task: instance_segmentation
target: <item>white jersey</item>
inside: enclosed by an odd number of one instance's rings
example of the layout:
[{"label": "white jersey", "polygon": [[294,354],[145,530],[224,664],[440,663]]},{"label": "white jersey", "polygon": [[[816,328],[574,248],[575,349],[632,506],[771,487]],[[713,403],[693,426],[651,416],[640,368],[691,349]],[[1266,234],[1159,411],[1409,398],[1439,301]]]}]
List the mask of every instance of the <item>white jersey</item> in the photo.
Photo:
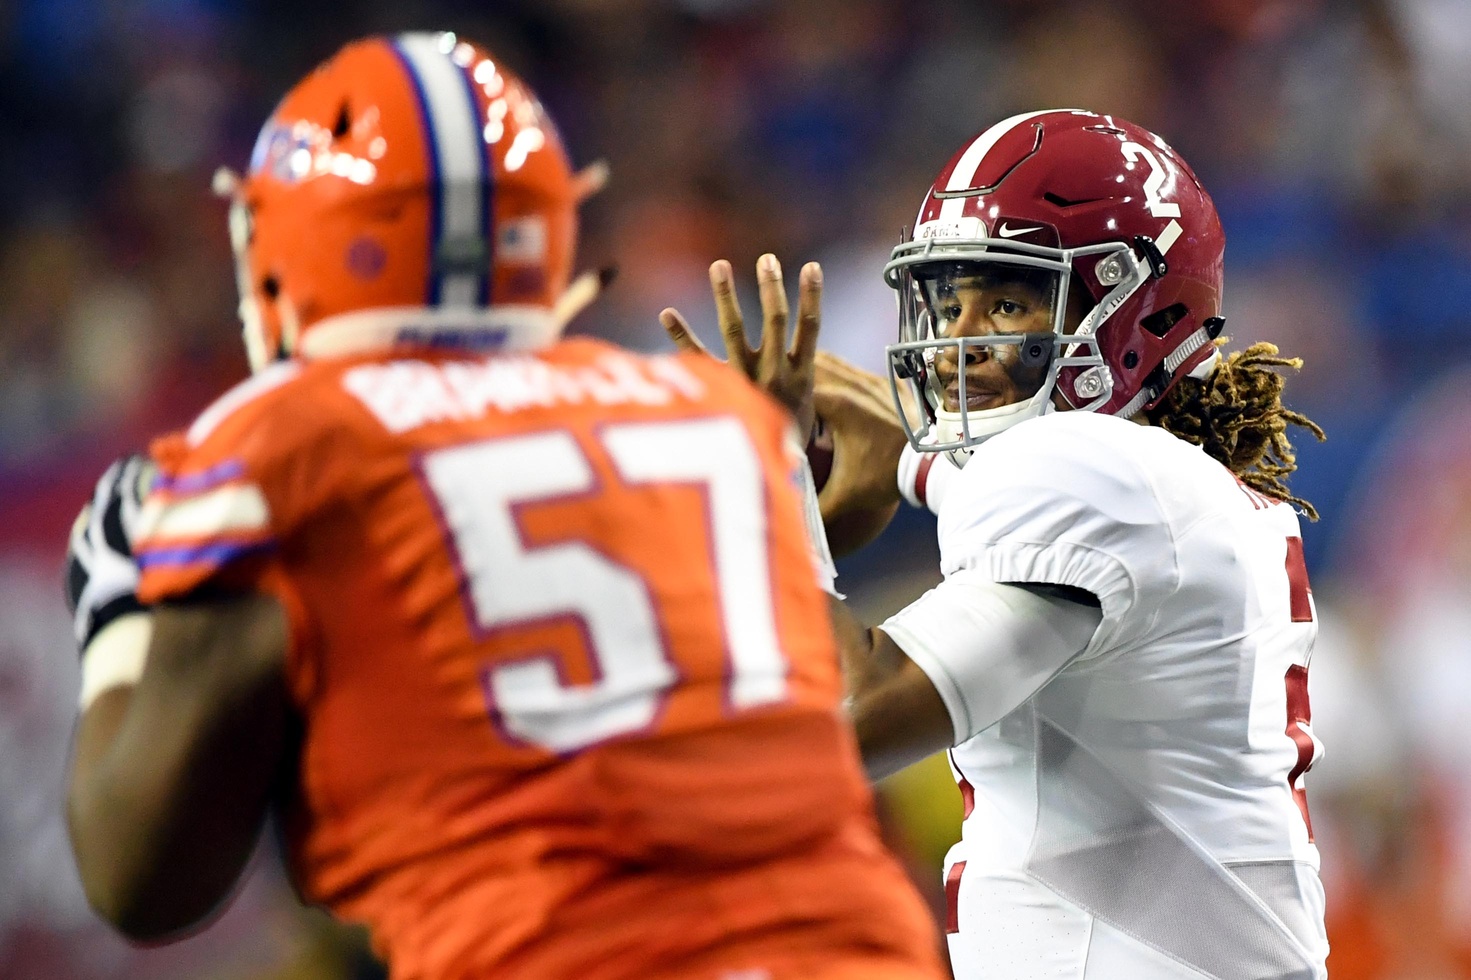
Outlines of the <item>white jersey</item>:
[{"label": "white jersey", "polygon": [[1316,630],[1294,509],[1244,487],[1218,461],[1166,432],[1109,416],[1071,411],[1024,422],[979,446],[963,470],[950,474],[938,514],[944,582],[931,595],[965,596],[963,583],[1046,583],[1077,587],[1098,596],[1103,616],[1089,643],[1046,670],[966,672],[963,658],[986,646],[987,637],[934,615],[945,603],[920,600],[883,626],[933,680],[958,724],[951,762],[966,805],[963,836],[946,861],[950,948],[956,976],[1083,980],[1212,977],[1230,980],[1326,977],[1322,895],[1301,777],[1321,751],[1309,728],[1305,677]]}]

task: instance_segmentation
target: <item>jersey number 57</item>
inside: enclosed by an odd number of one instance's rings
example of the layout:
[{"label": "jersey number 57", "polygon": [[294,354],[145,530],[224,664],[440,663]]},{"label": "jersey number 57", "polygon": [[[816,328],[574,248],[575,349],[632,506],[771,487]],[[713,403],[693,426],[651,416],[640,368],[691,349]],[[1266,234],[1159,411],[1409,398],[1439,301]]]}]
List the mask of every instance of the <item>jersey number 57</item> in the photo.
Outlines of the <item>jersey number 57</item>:
[{"label": "jersey number 57", "polygon": [[[568,431],[552,430],[526,435],[494,438],[431,452],[421,461],[425,481],[439,509],[459,565],[474,625],[480,633],[560,618],[573,618],[585,635],[595,671],[591,683],[567,684],[552,651],[498,663],[485,671],[484,684],[493,715],[508,737],[564,754],[654,726],[665,694],[679,677],[665,645],[648,585],[635,570],[581,539],[529,547],[518,516],[519,506],[600,493],[597,476],[577,439]],[[764,473],[759,455],[742,423],[733,416],[609,425],[596,436],[624,485],[694,484],[704,493],[727,657],[727,702],[738,710],[784,699],[788,667],[777,638],[767,546]]]}]

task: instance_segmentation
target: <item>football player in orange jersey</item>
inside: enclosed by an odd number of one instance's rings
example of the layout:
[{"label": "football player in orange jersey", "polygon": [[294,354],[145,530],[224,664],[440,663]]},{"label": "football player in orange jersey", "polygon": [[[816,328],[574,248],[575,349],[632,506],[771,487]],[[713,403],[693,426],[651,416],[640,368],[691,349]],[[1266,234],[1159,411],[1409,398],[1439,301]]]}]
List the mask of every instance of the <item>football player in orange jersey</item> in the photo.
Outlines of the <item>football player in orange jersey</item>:
[{"label": "football player in orange jersey", "polygon": [[[68,581],[85,673],[68,807],[74,850],[92,905],[127,935],[152,941],[202,923],[231,891],[273,802],[281,805],[290,871],[303,896],[368,927],[395,978],[931,979],[942,974],[929,915],[880,841],[853,737],[841,720],[839,672],[819,577],[830,565],[805,532],[790,417],[733,371],[702,357],[637,357],[601,342],[556,340],[566,316],[580,180],[536,97],[482,49],[448,34],[412,34],[352,43],[295,87],[264,127],[245,177],[227,179],[246,343],[255,372],[182,431],[108,470],[73,529]],[[804,286],[804,312],[815,329],[815,268]]]}]

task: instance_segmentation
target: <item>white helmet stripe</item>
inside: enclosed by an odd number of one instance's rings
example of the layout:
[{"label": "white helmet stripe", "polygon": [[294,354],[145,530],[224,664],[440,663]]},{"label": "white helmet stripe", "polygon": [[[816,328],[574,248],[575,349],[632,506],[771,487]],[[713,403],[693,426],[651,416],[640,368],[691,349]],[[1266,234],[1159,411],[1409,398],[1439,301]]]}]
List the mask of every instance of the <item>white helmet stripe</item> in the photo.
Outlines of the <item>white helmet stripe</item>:
[{"label": "white helmet stripe", "polygon": [[[1074,110],[1041,110],[1015,115],[995,124],[975,138],[959,158],[943,190],[955,191],[968,189],[974,180],[976,172],[985,156],[1006,134],[1029,119],[1056,111],[1078,111]],[[939,218],[943,221],[952,221],[961,218],[965,203],[965,198],[949,198],[942,202]]]},{"label": "white helmet stripe", "polygon": [[1167,255],[1170,249],[1180,236],[1183,230],[1178,220],[1172,218],[1161,233],[1155,244],[1162,256]]},{"label": "white helmet stripe", "polygon": [[[451,34],[412,33],[399,36],[395,42],[422,100],[430,144],[435,213],[431,261],[446,253],[463,255],[465,249],[489,248],[487,225],[490,183],[479,116],[462,67],[451,58],[456,42]],[[483,302],[483,271],[452,270],[441,276],[432,271],[428,303],[467,308]]]}]

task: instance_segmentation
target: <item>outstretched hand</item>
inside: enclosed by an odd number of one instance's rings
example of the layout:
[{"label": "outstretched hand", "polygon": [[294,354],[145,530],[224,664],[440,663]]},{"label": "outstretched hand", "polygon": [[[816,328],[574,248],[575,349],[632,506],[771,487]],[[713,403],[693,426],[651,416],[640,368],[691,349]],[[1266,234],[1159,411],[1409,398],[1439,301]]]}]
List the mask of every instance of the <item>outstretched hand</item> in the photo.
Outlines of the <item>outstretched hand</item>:
[{"label": "outstretched hand", "polygon": [[[832,453],[832,468],[817,497],[834,555],[846,554],[867,543],[889,523],[900,501],[895,474],[898,457],[906,441],[885,380],[817,348],[823,280],[820,265],[808,262],[800,271],[796,322],[790,346],[786,340],[790,315],[779,264],[774,255],[765,254],[756,263],[763,324],[760,345],[753,350],[748,344],[729,261],[713,262],[709,273],[718,319],[729,363],[782,403],[794,416],[799,432],[816,435],[814,428],[819,404],[825,429],[816,444]],[[665,308],[659,319],[677,349],[710,355],[677,310]]]},{"label": "outstretched hand", "polygon": [[[790,315],[780,264],[774,255],[767,253],[758,258],[756,269],[762,316],[762,333],[759,346],[752,350],[747,341],[744,321],[736,295],[731,264],[722,258],[711,265],[709,274],[719,325],[730,363],[784,405],[792,414],[801,433],[811,433],[814,422],[814,360],[820,326],[821,268],[815,261],[804,264],[799,275],[797,320],[789,347],[787,337]],[[709,353],[678,311],[669,307],[659,314],[660,323],[680,350]]]}]

